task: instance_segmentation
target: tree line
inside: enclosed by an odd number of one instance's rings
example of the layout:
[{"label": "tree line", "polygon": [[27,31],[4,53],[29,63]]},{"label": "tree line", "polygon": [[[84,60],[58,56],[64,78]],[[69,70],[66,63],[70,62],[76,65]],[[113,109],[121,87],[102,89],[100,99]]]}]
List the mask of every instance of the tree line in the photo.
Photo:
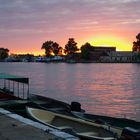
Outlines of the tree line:
[{"label": "tree line", "polygon": [[[64,54],[65,53],[67,55],[73,54],[79,51],[81,51],[81,57],[84,59],[88,59],[86,60],[90,59],[88,58],[91,51],[93,51],[94,47],[89,43],[88,42],[81,46],[80,49],[77,47],[77,43],[74,38],[69,38],[67,43],[64,48],[60,46],[57,42],[51,40],[47,41],[46,41],[42,44],[41,49],[44,49],[45,51],[45,55],[48,57],[54,56],[58,56],[58,55],[60,56]],[[133,42],[132,51],[135,51],[140,52],[140,34],[139,32],[136,36],[136,41]],[[2,60],[8,57],[9,53],[9,49],[5,48],[0,48],[0,60]]]},{"label": "tree line", "polygon": [[90,51],[93,50],[93,46],[89,43],[88,42],[81,46],[81,48],[79,49],[77,46],[77,43],[74,38],[69,38],[69,39],[64,49],[57,43],[53,41],[50,40],[43,43],[41,49],[45,49],[45,55],[48,57],[54,56],[63,55],[63,51],[66,55],[71,55],[79,51],[79,50],[81,50],[81,57],[84,59],[88,59]]},{"label": "tree line", "polygon": [[[81,46],[80,49],[77,47],[77,41],[76,43],[74,38],[69,38],[68,42],[67,43],[64,48],[64,50],[59,44],[55,42],[50,40],[51,41],[48,41],[44,42],[41,49],[45,49],[45,53],[47,57],[60,55],[64,54],[62,53],[63,51],[66,55],[73,54],[80,50],[81,52],[82,59],[83,58],[88,59],[90,51],[94,49],[92,45],[89,43],[88,42]],[[132,51],[135,51],[140,52],[140,34],[139,32],[136,36],[136,41],[133,42]]]},{"label": "tree line", "polygon": [[78,51],[79,50],[77,46],[77,41],[76,43],[74,38],[69,38],[69,39],[66,45],[65,46],[64,50],[63,47],[61,47],[58,43],[51,40],[47,41],[43,43],[41,49],[45,49],[45,53],[47,57],[54,56],[55,54],[55,56],[59,55],[63,55],[63,51],[65,54],[72,54]]}]

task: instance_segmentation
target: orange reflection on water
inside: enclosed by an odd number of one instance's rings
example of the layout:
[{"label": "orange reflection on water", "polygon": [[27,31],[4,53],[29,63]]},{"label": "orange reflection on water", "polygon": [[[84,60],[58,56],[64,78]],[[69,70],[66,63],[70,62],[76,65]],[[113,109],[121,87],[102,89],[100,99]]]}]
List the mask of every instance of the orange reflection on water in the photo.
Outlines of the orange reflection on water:
[{"label": "orange reflection on water", "polygon": [[[106,69],[96,69],[96,72],[94,72],[94,76],[92,79],[90,76],[90,81],[88,80],[85,85],[84,85],[88,92],[87,92],[82,95],[80,93],[81,99],[83,95],[84,97],[82,98],[87,98],[85,97],[88,96],[90,97],[86,100],[81,102],[84,104],[84,108],[90,112],[96,114],[106,115],[111,116],[120,117],[124,117],[128,118],[135,119],[136,115],[138,115],[140,113],[138,109],[140,108],[139,102],[136,102],[136,94],[139,98],[139,95],[134,93],[134,91],[133,89],[135,85],[134,84],[134,80],[137,80],[132,76],[135,76],[123,70],[119,67],[120,69],[117,68],[117,70],[112,67],[108,66],[110,67],[105,70]],[[108,71],[109,69],[110,71],[110,72]],[[114,72],[117,71],[117,73]],[[98,76],[97,74],[98,72]]]}]

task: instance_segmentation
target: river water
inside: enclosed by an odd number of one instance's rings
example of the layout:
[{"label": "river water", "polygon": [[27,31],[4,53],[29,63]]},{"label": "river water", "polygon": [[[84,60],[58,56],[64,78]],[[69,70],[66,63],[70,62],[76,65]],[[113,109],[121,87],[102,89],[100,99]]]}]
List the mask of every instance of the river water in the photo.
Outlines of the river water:
[{"label": "river water", "polygon": [[84,64],[80,63],[78,64],[56,63],[0,63],[0,73],[2,72],[11,74],[15,74],[21,76],[25,76],[30,78],[30,93],[32,93],[50,97],[53,98],[70,103],[73,101],[76,101],[81,103],[83,109],[90,113],[102,115],[106,115],[116,117],[124,117],[129,118],[140,121],[140,64],[110,64],[112,63],[106,64],[94,63]]}]

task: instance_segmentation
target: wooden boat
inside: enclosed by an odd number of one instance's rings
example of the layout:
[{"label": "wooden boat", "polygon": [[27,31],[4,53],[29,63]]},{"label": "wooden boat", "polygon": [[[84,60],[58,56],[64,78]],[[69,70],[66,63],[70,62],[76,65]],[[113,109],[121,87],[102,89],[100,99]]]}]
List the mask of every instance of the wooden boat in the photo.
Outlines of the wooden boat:
[{"label": "wooden boat", "polygon": [[[90,122],[77,118],[72,117],[70,116],[64,115],[57,113],[41,109],[34,108],[30,107],[26,107],[27,111],[27,112],[29,115],[29,116],[38,121],[42,123],[56,128],[61,130],[65,130],[67,132],[73,133],[77,135],[82,139],[87,140],[85,139],[98,140],[116,140],[114,133],[113,133],[108,130],[108,126]],[[121,133],[121,131],[122,130],[118,130],[119,132],[117,133]]]},{"label": "wooden boat", "polygon": [[124,118],[118,118],[106,116],[96,115],[82,112],[78,112],[72,111],[72,114],[79,118],[84,119],[84,120],[96,123],[103,124],[107,124],[113,127],[120,127],[118,128],[130,127],[136,129],[140,129],[140,122],[137,121]]},{"label": "wooden boat", "polygon": [[35,107],[37,106],[43,109],[51,110],[52,111],[57,112],[68,115],[72,115],[71,111],[84,112],[83,108],[82,110],[81,107],[80,103],[76,102],[71,102],[73,103],[69,104],[65,102],[60,101],[52,98],[42,96],[34,94],[30,94],[29,99],[34,105]]}]

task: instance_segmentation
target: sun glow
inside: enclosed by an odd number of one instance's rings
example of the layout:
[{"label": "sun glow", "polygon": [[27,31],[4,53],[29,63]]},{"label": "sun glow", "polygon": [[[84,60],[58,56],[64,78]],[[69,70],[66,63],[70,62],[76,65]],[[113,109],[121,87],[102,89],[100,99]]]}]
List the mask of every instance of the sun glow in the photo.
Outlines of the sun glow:
[{"label": "sun glow", "polygon": [[126,40],[118,38],[118,37],[103,35],[105,36],[98,36],[94,37],[87,42],[91,43],[91,45],[96,46],[100,46],[109,47],[107,46],[112,47],[116,47],[116,50],[119,51],[131,51],[132,49],[132,43]]},{"label": "sun glow", "polygon": [[18,52],[14,51],[16,52],[11,52],[10,55],[15,54],[21,55],[26,54],[33,54],[35,56],[41,55],[41,56],[46,54],[42,51],[33,51],[25,52],[27,51]]}]

